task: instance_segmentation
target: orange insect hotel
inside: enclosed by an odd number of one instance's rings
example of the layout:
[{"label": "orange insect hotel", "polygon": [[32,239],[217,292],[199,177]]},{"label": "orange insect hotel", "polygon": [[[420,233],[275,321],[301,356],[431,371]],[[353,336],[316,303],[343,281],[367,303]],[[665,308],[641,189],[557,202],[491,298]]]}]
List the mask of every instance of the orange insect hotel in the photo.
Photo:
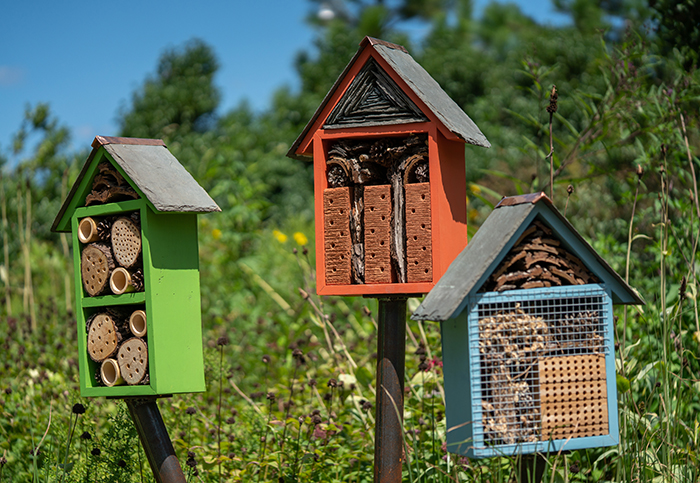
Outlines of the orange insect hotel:
[{"label": "orange insect hotel", "polygon": [[317,290],[320,295],[418,295],[429,291],[467,244],[465,143],[489,148],[489,142],[472,121],[402,46],[367,37],[287,154],[296,159],[314,160]]}]

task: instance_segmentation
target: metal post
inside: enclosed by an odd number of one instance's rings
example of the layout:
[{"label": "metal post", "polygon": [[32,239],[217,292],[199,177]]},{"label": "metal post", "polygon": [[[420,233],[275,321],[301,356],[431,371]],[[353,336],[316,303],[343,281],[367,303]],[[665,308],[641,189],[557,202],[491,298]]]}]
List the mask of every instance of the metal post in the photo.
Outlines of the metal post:
[{"label": "metal post", "polygon": [[156,483],[186,483],[182,469],[175,454],[174,449],[156,402],[156,398],[124,398],[139,435],[140,440],[150,464]]},{"label": "metal post", "polygon": [[379,332],[377,357],[376,412],[374,467],[374,483],[401,483],[402,464],[405,457],[403,450],[403,426],[405,349],[406,323],[406,296],[378,299],[378,316]]}]

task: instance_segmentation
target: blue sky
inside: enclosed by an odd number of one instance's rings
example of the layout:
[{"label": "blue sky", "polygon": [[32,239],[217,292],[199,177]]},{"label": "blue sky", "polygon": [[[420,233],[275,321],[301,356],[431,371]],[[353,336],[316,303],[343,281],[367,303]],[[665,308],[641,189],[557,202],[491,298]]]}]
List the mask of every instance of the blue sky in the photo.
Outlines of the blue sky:
[{"label": "blue sky", "polygon": [[[194,36],[200,38],[213,47],[221,66],[215,81],[223,93],[222,113],[246,99],[256,109],[266,109],[275,89],[283,85],[298,86],[293,64],[297,52],[311,49],[314,30],[305,21],[314,6],[306,0],[242,0],[185,2],[181,0],[100,2],[81,0],[53,1],[3,1],[0,17],[0,151],[8,152],[12,135],[20,127],[25,106],[48,101],[54,116],[71,130],[73,148],[87,148],[95,135],[117,135],[116,118],[121,106],[127,106],[131,95],[155,69],[160,54],[168,47],[179,47]],[[518,0],[524,13],[544,21],[561,23],[562,17],[554,13],[549,0]],[[489,0],[475,0],[477,16]],[[421,31],[411,32],[420,37]]]}]

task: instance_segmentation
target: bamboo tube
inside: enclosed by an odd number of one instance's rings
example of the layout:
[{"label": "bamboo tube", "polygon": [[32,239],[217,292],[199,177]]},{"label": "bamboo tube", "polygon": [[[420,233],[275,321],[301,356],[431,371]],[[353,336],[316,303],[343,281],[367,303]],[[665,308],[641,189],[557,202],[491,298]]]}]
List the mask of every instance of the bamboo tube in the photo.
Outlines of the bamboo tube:
[{"label": "bamboo tube", "polygon": [[146,314],[144,310],[135,310],[131,315],[129,319],[129,327],[132,334],[137,337],[145,337],[147,330],[147,323]]},{"label": "bamboo tube", "polygon": [[117,362],[115,359],[107,359],[102,362],[100,370],[100,375],[103,382],[106,386],[111,387],[124,384],[126,382],[121,375],[121,371]]},{"label": "bamboo tube", "polygon": [[97,224],[92,217],[87,217],[80,220],[78,228],[78,237],[81,243],[86,244],[94,242],[100,240],[97,231]]},{"label": "bamboo tube", "polygon": [[117,295],[135,291],[135,289],[131,273],[122,267],[116,267],[111,274],[109,284],[113,293]]}]

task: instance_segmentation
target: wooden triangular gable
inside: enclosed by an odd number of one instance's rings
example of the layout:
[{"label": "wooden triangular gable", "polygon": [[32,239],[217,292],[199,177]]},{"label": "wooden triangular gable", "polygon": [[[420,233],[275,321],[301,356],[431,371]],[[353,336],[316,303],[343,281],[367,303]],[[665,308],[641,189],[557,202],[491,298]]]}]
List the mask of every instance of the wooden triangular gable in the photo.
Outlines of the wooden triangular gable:
[{"label": "wooden triangular gable", "polygon": [[400,124],[428,121],[428,117],[424,115],[412,100],[400,89],[396,83],[378,64],[374,59],[370,57],[358,74],[326,120],[324,128],[336,128]]}]

